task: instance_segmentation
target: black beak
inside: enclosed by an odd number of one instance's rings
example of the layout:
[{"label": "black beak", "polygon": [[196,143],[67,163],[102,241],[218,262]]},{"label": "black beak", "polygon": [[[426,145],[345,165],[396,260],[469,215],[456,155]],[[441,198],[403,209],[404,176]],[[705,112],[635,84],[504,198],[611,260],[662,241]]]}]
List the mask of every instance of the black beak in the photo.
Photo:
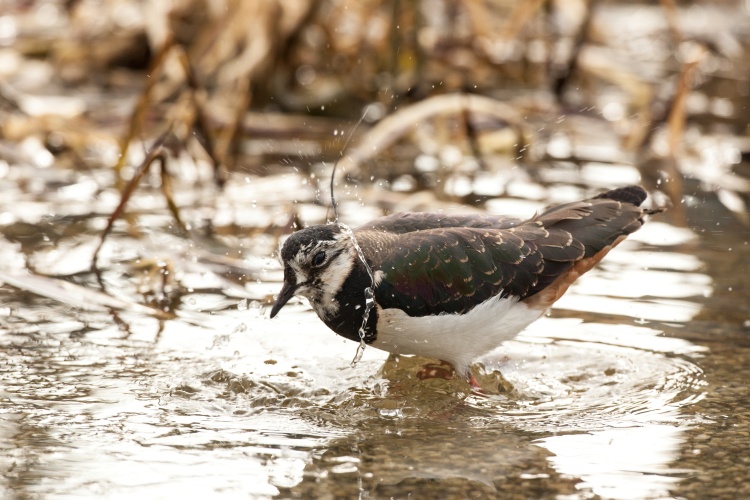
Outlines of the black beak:
[{"label": "black beak", "polygon": [[281,309],[294,295],[298,287],[297,283],[293,284],[285,280],[282,288],[280,292],[277,297],[276,301],[273,306],[270,313],[270,318],[274,318]]}]

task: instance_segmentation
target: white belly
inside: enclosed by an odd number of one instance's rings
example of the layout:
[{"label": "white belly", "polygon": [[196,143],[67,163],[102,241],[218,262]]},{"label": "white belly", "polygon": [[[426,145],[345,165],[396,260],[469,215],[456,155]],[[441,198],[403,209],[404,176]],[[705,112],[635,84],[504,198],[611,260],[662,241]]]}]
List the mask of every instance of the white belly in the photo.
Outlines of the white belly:
[{"label": "white belly", "polygon": [[465,314],[443,314],[431,316],[411,317],[399,309],[378,309],[378,334],[373,346],[391,353],[414,355],[445,360],[453,364],[459,373],[466,374],[471,363],[479,357],[492,351],[505,341],[515,338],[520,331],[540,317],[544,311],[530,308],[525,304],[510,298],[503,299],[498,296],[486,301]]}]

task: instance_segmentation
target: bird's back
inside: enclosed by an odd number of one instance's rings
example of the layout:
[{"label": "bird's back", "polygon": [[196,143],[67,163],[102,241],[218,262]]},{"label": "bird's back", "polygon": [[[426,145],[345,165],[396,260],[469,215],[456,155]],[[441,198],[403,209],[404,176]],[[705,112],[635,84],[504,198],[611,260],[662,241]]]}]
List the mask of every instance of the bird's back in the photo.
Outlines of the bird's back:
[{"label": "bird's back", "polygon": [[[645,215],[653,212],[639,208],[647,195],[639,186],[630,186],[610,191],[589,199],[551,207],[527,220],[489,215],[451,216],[440,214],[404,213],[380,218],[356,229],[355,233],[373,269],[381,272],[375,300],[384,308],[400,308],[414,317],[444,313],[464,313],[491,297],[498,295],[524,300],[536,307],[549,307],[577,277],[590,269],[615,245],[642,226]],[[543,290],[548,291],[534,299]]]}]

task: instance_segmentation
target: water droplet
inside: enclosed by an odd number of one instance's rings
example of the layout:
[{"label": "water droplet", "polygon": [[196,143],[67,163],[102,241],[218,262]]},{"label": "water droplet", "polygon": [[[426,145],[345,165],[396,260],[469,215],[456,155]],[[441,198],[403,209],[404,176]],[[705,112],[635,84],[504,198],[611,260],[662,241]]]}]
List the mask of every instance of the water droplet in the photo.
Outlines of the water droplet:
[{"label": "water droplet", "polygon": [[247,299],[243,299],[239,301],[237,305],[238,310],[243,311],[247,310],[248,308],[248,301]]},{"label": "water droplet", "polygon": [[370,278],[371,285],[364,289],[365,297],[365,309],[363,313],[363,320],[358,332],[360,339],[360,343],[351,364],[353,368],[362,358],[366,345],[366,328],[370,313],[375,304],[374,299],[374,295],[375,277],[351,229],[344,224],[339,222],[338,224],[351,239],[352,243]]}]

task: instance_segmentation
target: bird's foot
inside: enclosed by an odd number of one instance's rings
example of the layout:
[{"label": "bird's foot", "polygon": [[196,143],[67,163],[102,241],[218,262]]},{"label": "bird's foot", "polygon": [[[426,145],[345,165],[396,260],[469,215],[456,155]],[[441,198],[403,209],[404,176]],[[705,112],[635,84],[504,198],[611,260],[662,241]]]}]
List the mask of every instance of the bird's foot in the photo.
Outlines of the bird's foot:
[{"label": "bird's foot", "polygon": [[[429,363],[423,366],[417,373],[418,380],[437,379],[451,380],[457,377],[457,372],[451,363],[441,360],[435,363]],[[472,390],[481,392],[484,389],[472,372],[468,372],[467,380]]]},{"label": "bird's foot", "polygon": [[440,379],[449,380],[454,378],[456,374],[454,367],[449,363],[445,361],[439,360],[439,362],[426,364],[417,372],[417,377],[419,380],[434,379],[436,378]]},{"label": "bird's foot", "polygon": [[[466,379],[472,391],[483,393],[490,388],[489,393],[494,394],[498,394],[513,391],[513,385],[505,379],[499,371],[486,372],[483,366],[479,365],[474,370],[470,370],[466,375]],[[435,363],[429,363],[423,366],[417,373],[417,379],[422,380],[436,379],[451,380],[456,377],[456,370],[451,363],[441,360]]]}]

